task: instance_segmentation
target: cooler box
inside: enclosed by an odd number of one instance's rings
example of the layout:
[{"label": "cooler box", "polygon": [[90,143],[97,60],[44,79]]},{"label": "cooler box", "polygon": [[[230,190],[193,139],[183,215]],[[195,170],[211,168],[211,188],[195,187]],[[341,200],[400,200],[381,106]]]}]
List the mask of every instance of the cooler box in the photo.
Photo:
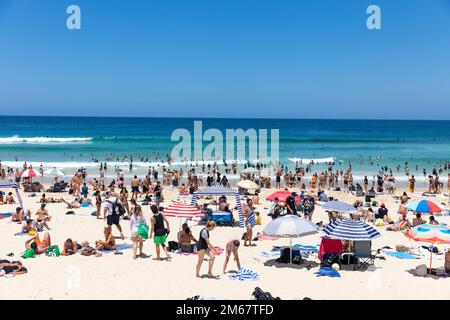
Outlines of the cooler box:
[{"label": "cooler box", "polygon": [[211,216],[211,221],[213,221],[217,223],[218,224],[232,224],[233,221],[233,217],[231,213],[222,211],[214,211]]}]

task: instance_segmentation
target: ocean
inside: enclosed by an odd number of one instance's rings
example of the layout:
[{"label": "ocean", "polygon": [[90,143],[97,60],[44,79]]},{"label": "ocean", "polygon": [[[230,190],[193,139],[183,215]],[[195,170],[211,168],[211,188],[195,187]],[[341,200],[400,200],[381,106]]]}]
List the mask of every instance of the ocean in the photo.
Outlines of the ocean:
[{"label": "ocean", "polygon": [[[77,117],[40,117],[2,116],[0,128],[0,159],[3,166],[20,167],[24,160],[35,165],[43,164],[45,168],[58,167],[73,173],[73,169],[81,167],[94,168],[99,166],[92,159],[103,162],[107,156],[115,159],[109,161],[110,165],[118,165],[128,172],[129,161],[122,162],[123,155],[133,156],[133,174],[146,173],[149,163],[140,161],[142,157],[154,163],[161,160],[165,161],[167,156],[178,142],[171,141],[171,134],[176,129],[183,128],[193,133],[195,120],[202,121],[203,131],[214,127],[225,134],[226,129],[275,129],[279,129],[279,161],[290,168],[295,168],[295,163],[288,158],[316,159],[333,157],[337,165],[335,169],[347,169],[349,161],[353,161],[352,167],[355,176],[372,175],[379,171],[378,166],[386,166],[393,169],[394,175],[403,175],[404,162],[408,162],[411,174],[423,177],[422,169],[426,168],[429,173],[433,167],[450,160],[450,121],[351,120],[267,119],[135,118]],[[316,165],[313,170],[320,171],[326,165]],[[395,167],[401,164],[401,171],[397,173]]]}]

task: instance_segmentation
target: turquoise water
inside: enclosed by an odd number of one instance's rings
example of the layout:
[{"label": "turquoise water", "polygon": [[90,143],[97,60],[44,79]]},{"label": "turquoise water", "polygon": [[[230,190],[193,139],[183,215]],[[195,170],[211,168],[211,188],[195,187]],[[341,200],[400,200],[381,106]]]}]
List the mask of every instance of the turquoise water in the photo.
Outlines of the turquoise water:
[{"label": "turquoise water", "polygon": [[[346,168],[349,161],[353,160],[353,169],[356,174],[372,173],[377,171],[377,164],[390,167],[395,172],[394,165],[408,163],[412,174],[415,170],[415,165],[419,165],[419,171],[425,168],[430,171],[433,165],[441,164],[450,159],[450,121],[320,120],[243,119],[190,119],[168,118],[88,118],[66,117],[10,117],[2,116],[1,120],[0,133],[0,160],[7,165],[13,165],[17,156],[18,165],[25,161],[68,167],[91,163],[94,158],[102,161],[112,154],[122,160],[123,155],[132,155],[134,164],[138,166],[141,157],[150,161],[157,159],[165,159],[177,142],[171,142],[171,135],[174,129],[183,128],[193,132],[194,120],[203,120],[203,129],[216,128],[225,134],[225,129],[279,129],[280,135],[279,146],[280,162],[291,167],[296,165],[287,158],[305,158],[309,159],[333,157]],[[373,166],[369,165],[370,160],[374,162]]]}]

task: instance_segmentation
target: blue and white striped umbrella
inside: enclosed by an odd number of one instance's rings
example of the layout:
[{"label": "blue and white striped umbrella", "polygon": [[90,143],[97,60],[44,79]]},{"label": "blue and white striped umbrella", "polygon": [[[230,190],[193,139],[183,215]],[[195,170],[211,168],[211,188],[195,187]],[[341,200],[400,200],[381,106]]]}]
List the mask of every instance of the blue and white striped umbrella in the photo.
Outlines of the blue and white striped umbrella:
[{"label": "blue and white striped umbrella", "polygon": [[329,225],[323,230],[327,237],[333,239],[345,240],[356,241],[369,241],[382,235],[375,229],[371,226],[363,222],[354,220],[346,219],[338,219]]},{"label": "blue and white striped umbrella", "polygon": [[324,210],[335,211],[339,212],[348,213],[357,212],[357,210],[353,205],[340,201],[329,201],[322,205],[322,207]]}]

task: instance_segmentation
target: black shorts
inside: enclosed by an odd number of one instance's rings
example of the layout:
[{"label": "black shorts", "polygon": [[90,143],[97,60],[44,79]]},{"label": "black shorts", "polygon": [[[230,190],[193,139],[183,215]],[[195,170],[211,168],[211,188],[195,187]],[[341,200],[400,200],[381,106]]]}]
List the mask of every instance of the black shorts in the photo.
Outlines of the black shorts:
[{"label": "black shorts", "polygon": [[108,216],[107,217],[107,225],[110,226],[114,225],[118,225],[120,221],[120,216],[118,215],[110,215]]},{"label": "black shorts", "polygon": [[137,186],[132,186],[131,190],[134,194],[134,192],[139,192],[139,187]]}]

